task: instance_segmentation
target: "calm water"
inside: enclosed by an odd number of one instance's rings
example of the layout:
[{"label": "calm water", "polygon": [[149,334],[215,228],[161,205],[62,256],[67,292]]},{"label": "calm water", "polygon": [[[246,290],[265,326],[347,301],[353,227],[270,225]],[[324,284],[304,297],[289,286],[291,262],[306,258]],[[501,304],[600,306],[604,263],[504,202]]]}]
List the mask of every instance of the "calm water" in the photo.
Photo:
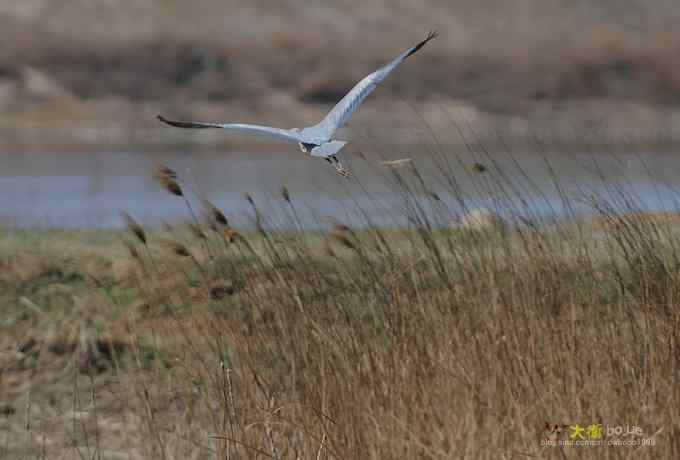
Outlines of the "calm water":
[{"label": "calm water", "polygon": [[[168,153],[158,154],[148,153],[0,154],[0,221],[7,225],[50,227],[115,227],[121,225],[119,210],[126,210],[146,224],[158,224],[164,220],[175,221],[189,217],[184,201],[165,193],[151,177],[154,165],[163,163],[178,171],[188,188],[206,197],[221,208],[239,227],[252,224],[253,212],[244,195],[250,194],[266,215],[283,227],[295,226],[289,209],[281,197],[282,187],[288,187],[303,227],[316,228],[328,217],[359,224],[369,221],[382,225],[400,225],[405,223],[404,210],[408,203],[395,185],[389,168],[380,164],[381,157],[362,159],[355,155],[345,155],[345,162],[356,175],[351,181],[341,178],[323,161],[306,157],[298,151],[267,153]],[[426,211],[441,205],[453,213],[460,211],[461,204],[472,207],[482,206],[526,212],[526,203],[537,214],[558,215],[566,211],[559,195],[568,196],[577,213],[591,213],[591,207],[583,203],[585,197],[594,194],[612,201],[619,201],[621,188],[633,194],[650,210],[677,209],[679,200],[672,186],[680,183],[680,155],[659,153],[647,154],[572,154],[500,153],[489,159],[482,155],[448,156],[446,160],[422,155],[414,158],[427,186],[442,199],[439,204],[421,194],[420,203]],[[458,192],[454,194],[441,172],[447,169],[447,160],[453,172]],[[477,160],[490,169],[481,174],[466,168]],[[392,159],[408,156],[406,152],[388,155]],[[398,170],[413,178],[405,165]],[[505,191],[498,188],[497,183],[505,183]]]}]

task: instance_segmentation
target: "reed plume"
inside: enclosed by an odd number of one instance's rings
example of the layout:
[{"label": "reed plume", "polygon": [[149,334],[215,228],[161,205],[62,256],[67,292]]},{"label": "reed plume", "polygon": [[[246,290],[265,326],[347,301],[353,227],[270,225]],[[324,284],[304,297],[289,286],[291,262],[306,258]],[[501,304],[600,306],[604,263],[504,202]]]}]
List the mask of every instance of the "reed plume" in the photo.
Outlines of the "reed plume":
[{"label": "reed plume", "polygon": [[156,176],[159,177],[167,177],[173,179],[177,179],[178,175],[174,170],[164,165],[159,165],[156,170]]},{"label": "reed plume", "polygon": [[161,244],[167,248],[176,255],[182,257],[191,257],[191,254],[186,246],[174,240],[168,239],[161,240]]},{"label": "reed plume", "polygon": [[176,196],[183,196],[183,192],[181,188],[177,182],[173,179],[169,177],[164,177],[159,179],[160,184],[170,193]]},{"label": "reed plume", "polygon": [[138,222],[134,220],[130,214],[125,211],[121,211],[121,215],[124,220],[129,231],[141,242],[146,245],[147,243],[147,237],[145,232],[142,226]]},{"label": "reed plume", "polygon": [[230,226],[228,220],[222,211],[216,206],[208,200],[204,199],[203,204],[209,213],[211,220],[224,227]]},{"label": "reed plume", "polygon": [[198,224],[194,223],[188,223],[189,228],[192,233],[197,239],[206,240],[208,239],[206,234],[203,230]]},{"label": "reed plume", "polygon": [[479,173],[483,173],[488,171],[488,167],[483,164],[478,162],[474,162],[470,167],[471,171]]},{"label": "reed plume", "polygon": [[291,200],[289,192],[287,188],[287,187],[284,186],[282,189],[282,196],[285,201],[289,203],[291,202]]},{"label": "reed plume", "polygon": [[128,251],[128,252],[133,259],[139,260],[140,256],[139,252],[133,243],[124,238],[121,238],[121,241]]},{"label": "reed plume", "polygon": [[168,167],[161,165],[156,170],[154,175],[157,180],[163,188],[170,193],[176,196],[183,196],[183,191],[182,189],[176,180],[178,176],[176,172]]},{"label": "reed plume", "polygon": [[236,239],[243,239],[243,236],[238,232],[230,228],[225,228],[222,233],[225,238],[228,242],[232,243],[236,241]]},{"label": "reed plume", "polygon": [[332,228],[332,233],[343,234],[350,233],[348,234],[353,234],[353,233],[352,229],[348,226],[339,222],[334,222]]}]

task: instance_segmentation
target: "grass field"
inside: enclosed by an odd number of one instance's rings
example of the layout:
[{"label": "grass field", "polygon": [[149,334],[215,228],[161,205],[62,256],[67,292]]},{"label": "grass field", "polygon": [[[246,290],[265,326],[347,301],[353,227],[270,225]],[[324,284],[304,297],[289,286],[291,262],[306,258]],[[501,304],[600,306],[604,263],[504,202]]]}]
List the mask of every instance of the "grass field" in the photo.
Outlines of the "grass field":
[{"label": "grass field", "polygon": [[[337,221],[322,232],[292,232],[280,219],[273,221],[252,202],[255,230],[241,234],[230,227],[222,212],[208,203],[186,209],[189,223],[145,230],[129,215],[125,231],[4,230],[0,237],[0,364],[0,458],[376,458],[677,458],[680,453],[678,411],[680,400],[679,230],[677,214],[646,214],[622,188],[605,197],[590,197],[592,217],[555,220],[524,213],[453,227],[442,224],[456,218],[411,168],[394,169],[394,179],[403,194],[408,226],[402,229],[350,228]],[[575,428],[600,425],[604,441],[646,439],[654,446],[543,447],[545,438],[569,439]],[[172,199],[184,199],[183,183],[169,170],[160,170],[158,177]],[[286,219],[294,225],[297,211],[295,197],[283,191]],[[639,426],[642,433],[631,437],[608,434],[606,430],[616,426]],[[504,184],[484,178],[479,180],[500,191]],[[579,432],[584,439],[598,439],[596,431]]]}]

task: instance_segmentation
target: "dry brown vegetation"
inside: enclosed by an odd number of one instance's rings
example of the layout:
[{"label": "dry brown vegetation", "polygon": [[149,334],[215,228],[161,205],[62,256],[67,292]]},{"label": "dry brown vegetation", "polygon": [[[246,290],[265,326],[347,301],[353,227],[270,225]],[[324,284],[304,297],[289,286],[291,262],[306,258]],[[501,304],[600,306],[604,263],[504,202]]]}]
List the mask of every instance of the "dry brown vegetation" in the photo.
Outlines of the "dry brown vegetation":
[{"label": "dry brown vegetation", "polygon": [[[413,62],[396,71],[372,99],[387,101],[402,100],[421,108],[430,103],[477,110],[480,124],[505,127],[507,116],[563,123],[653,129],[670,115],[664,111],[677,105],[680,86],[680,45],[676,33],[680,19],[673,0],[643,2],[539,0],[522,0],[483,2],[430,0],[416,3],[381,0],[333,2],[325,5],[300,1],[278,3],[205,0],[195,2],[150,0],[64,1],[27,0],[19,6],[12,3],[0,6],[0,40],[11,45],[0,49],[0,106],[4,115],[0,128],[2,143],[9,148],[43,150],[87,143],[79,129],[85,126],[99,130],[98,144],[150,138],[144,130],[159,128],[153,116],[160,111],[186,117],[227,118],[294,126],[310,124],[364,75],[433,28],[440,29],[440,38]],[[32,133],[36,125],[42,129],[38,140]],[[597,108],[588,107],[587,101],[597,101]]]},{"label": "dry brown vegetation", "polygon": [[[554,221],[532,212],[537,201],[526,192],[532,184],[508,183],[491,164],[476,183],[510,199],[503,225],[451,228],[443,224],[458,217],[430,190],[413,165],[392,169],[395,187],[402,193],[408,225],[402,229],[352,228],[338,222],[321,232],[295,232],[299,206],[293,193],[282,191],[285,216],[271,219],[250,196],[255,232],[235,232],[220,210],[205,201],[202,212],[188,207],[190,223],[149,231],[127,215],[125,233],[7,231],[1,239],[0,288],[3,314],[0,377],[0,458],[315,458],[678,458],[680,451],[677,409],[680,403],[679,237],[674,216],[647,214],[624,188],[615,188],[606,196],[585,196],[596,217]],[[655,447],[541,447],[547,424],[639,425]],[[186,199],[181,180],[167,167],[156,174],[172,199]]]}]

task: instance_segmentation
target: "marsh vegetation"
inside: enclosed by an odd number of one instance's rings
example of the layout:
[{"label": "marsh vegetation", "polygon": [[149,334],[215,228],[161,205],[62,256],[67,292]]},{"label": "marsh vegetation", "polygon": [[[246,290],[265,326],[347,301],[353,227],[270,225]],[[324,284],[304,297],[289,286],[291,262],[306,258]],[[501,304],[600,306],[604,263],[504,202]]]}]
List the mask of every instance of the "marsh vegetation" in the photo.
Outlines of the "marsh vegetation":
[{"label": "marsh vegetation", "polygon": [[[187,221],[149,230],[125,213],[125,231],[4,230],[0,242],[0,307],[3,311],[2,336],[0,458],[36,457],[99,458],[514,458],[551,456],[557,458],[675,458],[680,452],[678,419],[680,352],[679,309],[680,217],[673,212],[651,213],[624,183],[597,194],[562,195],[560,216],[537,213],[542,195],[533,193],[531,177],[510,181],[488,156],[484,172],[469,168],[475,185],[498,197],[495,208],[473,212],[447,169],[451,157],[441,155],[441,178],[460,207],[441,199],[412,163],[388,167],[390,184],[401,197],[400,215],[406,226],[371,226],[371,214],[364,214],[364,226],[350,226],[340,220],[325,221],[320,231],[295,231],[302,208],[293,192],[283,188],[279,212],[269,215],[251,195],[245,196],[253,223],[252,230],[234,229],[224,212],[192,191],[172,168],[158,168],[157,177],[169,200],[185,202]],[[541,448],[548,424],[638,424],[655,443],[654,447]],[[587,217],[572,212],[577,203],[590,207]]]}]

